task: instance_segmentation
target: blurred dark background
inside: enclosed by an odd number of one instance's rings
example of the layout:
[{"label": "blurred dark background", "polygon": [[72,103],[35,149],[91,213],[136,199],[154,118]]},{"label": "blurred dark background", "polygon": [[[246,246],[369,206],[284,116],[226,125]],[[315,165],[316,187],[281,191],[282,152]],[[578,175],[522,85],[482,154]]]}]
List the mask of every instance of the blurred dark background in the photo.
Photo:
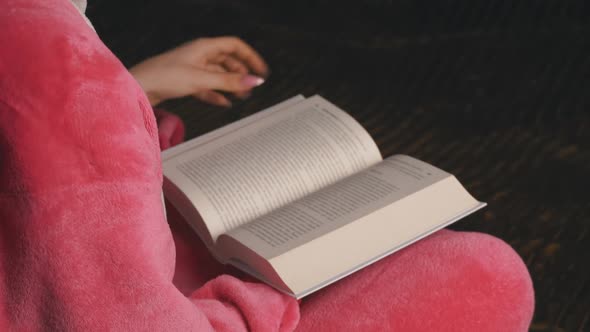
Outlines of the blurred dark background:
[{"label": "blurred dark background", "polygon": [[430,162],[456,175],[476,197],[490,204],[485,210],[456,224],[452,228],[490,233],[503,239],[514,247],[525,261],[533,278],[536,292],[536,311],[531,331],[590,331],[590,125],[590,7],[585,1],[561,0],[446,0],[272,1],[268,0],[232,1],[211,0],[125,1],[90,0],[88,14],[104,42],[129,66],[144,58],[200,36],[237,35],[252,44],[268,61],[272,70],[271,78],[248,99],[227,110],[210,107],[190,99],[171,101],[164,106],[180,115],[186,122],[190,139],[299,93],[307,95],[320,94],[347,111],[364,125],[377,141],[384,156],[406,153]]}]

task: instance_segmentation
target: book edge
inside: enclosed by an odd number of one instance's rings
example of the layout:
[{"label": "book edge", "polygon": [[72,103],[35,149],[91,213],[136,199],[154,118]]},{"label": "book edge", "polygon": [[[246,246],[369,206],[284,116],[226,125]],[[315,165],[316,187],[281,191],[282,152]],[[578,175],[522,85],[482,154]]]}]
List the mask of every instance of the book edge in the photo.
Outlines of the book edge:
[{"label": "book edge", "polygon": [[317,285],[303,291],[292,294],[288,294],[298,299],[300,299],[325,287],[374,263],[408,246],[430,235],[479,210],[485,207],[488,204],[484,202],[479,202],[477,205],[458,214],[454,217],[429,230],[429,231],[422,233],[415,237],[404,242],[398,246],[392,248],[366,261],[325,281]]}]

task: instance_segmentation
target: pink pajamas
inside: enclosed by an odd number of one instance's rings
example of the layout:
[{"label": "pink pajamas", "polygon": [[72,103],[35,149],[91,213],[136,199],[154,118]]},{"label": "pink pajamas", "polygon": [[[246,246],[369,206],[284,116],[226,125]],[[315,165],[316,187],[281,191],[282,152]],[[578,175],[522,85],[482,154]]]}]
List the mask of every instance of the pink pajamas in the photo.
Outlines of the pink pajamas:
[{"label": "pink pajamas", "polygon": [[[324,289],[303,299],[300,305],[300,320],[296,331],[527,331],[532,316],[533,296],[531,281],[525,266],[516,253],[503,241],[486,234],[443,230]],[[177,264],[174,282],[183,293],[188,294],[207,281],[228,270],[214,260],[194,233],[183,224],[178,214],[173,210],[169,213],[177,250]]]},{"label": "pink pajamas", "polygon": [[300,331],[387,330],[410,331],[526,331],[533,311],[533,292],[529,274],[517,254],[502,241],[483,234],[442,231],[303,300],[300,304],[262,284],[232,277],[212,259],[186,225],[169,209],[169,227],[160,201],[162,178],[159,148],[176,143],[182,135],[177,118],[159,112],[158,124],[143,92],[116,57],[112,55],[68,0],[5,0],[0,8],[0,330],[167,331]]}]

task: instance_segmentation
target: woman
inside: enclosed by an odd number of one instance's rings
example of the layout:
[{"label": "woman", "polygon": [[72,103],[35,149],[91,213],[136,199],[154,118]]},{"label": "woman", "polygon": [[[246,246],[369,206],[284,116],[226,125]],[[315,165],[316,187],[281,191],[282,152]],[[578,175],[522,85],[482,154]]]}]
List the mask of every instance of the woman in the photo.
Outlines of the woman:
[{"label": "woman", "polygon": [[200,39],[131,68],[136,81],[101,42],[79,11],[85,5],[67,0],[4,0],[0,12],[0,163],[0,330],[231,331],[351,330],[444,331],[526,331],[532,315],[533,294],[530,276],[517,254],[504,242],[484,234],[441,231],[299,302],[257,282],[248,282],[223,273],[190,232],[185,230],[174,211],[169,211],[170,229],[161,200],[162,179],[159,147],[177,143],[181,127],[178,119],[163,114],[158,128],[151,106],[165,99],[190,95],[215,105],[228,106],[230,101],[216,91],[227,91],[244,98],[254,86],[261,84],[267,69],[261,57],[245,43],[235,38]]}]

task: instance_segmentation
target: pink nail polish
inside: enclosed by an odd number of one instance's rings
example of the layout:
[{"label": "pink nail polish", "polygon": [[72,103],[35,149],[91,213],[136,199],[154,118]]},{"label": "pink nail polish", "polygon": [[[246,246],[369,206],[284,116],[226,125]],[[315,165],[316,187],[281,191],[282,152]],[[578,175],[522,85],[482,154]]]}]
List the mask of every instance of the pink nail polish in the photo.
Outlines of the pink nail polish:
[{"label": "pink nail polish", "polygon": [[264,83],[264,79],[260,77],[251,75],[247,75],[242,78],[242,83],[246,88],[250,88],[258,86]]}]

